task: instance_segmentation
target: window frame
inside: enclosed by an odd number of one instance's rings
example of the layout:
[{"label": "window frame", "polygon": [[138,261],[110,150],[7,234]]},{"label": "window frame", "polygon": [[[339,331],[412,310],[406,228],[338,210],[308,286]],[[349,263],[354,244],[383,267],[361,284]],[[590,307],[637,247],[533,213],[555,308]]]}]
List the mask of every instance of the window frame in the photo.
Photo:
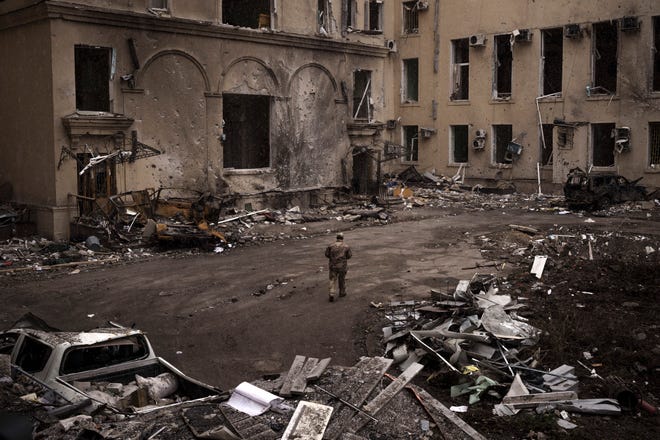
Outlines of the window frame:
[{"label": "window frame", "polygon": [[[353,106],[352,110],[353,120],[366,121],[371,122],[373,113],[373,108],[371,102],[372,78],[372,71],[365,69],[357,69],[353,71]],[[357,75],[364,73],[366,82],[362,93],[359,93],[357,87]],[[362,106],[366,104],[366,116],[361,116]]]},{"label": "window frame", "polygon": [[[510,42],[511,34],[500,34],[494,36],[493,63],[493,75],[492,96],[493,100],[501,101],[510,100],[513,96],[513,53]],[[499,49],[501,45],[500,41],[504,41],[508,50],[506,51],[509,55],[506,65],[500,62],[500,51]],[[504,68],[508,64],[508,78],[505,82],[508,83],[508,92],[500,91],[500,82],[505,80],[501,80],[501,75],[507,72]]]},{"label": "window frame", "polygon": [[[160,12],[169,12],[170,10],[170,1],[168,0],[148,0],[147,5],[148,3],[147,9]],[[152,4],[157,2],[160,3],[164,3],[164,7],[159,6],[155,6]]]},{"label": "window frame", "polygon": [[402,1],[402,32],[404,35],[419,34],[419,11],[417,6],[418,2],[416,1]]},{"label": "window frame", "polygon": [[[469,67],[470,63],[469,57],[470,53],[469,38],[463,38],[459,39],[451,40],[451,86],[450,101],[469,101],[469,87],[470,83],[469,79],[470,71]],[[459,43],[466,45],[465,50],[467,54],[467,61],[457,61],[459,52],[457,47]],[[465,77],[467,78],[467,84],[463,85],[463,70],[467,70]],[[464,94],[462,93],[457,93],[464,88],[465,85],[464,95],[465,93],[466,98],[458,97]]]},{"label": "window frame", "polygon": [[651,62],[651,66],[652,72],[650,82],[650,88],[652,93],[660,93],[660,15],[652,16],[652,30],[651,55],[652,55]]},{"label": "window frame", "polygon": [[[563,28],[559,27],[554,28],[549,28],[541,30],[541,80],[540,87],[542,96],[555,95],[561,96],[563,92],[563,67],[564,41]],[[559,59],[560,63],[559,84],[558,90],[551,88],[549,79],[547,74],[548,70],[546,67],[548,65],[547,60],[550,45],[548,40],[552,37],[558,39],[553,43],[560,47]]]},{"label": "window frame", "polygon": [[[589,154],[591,166],[595,169],[611,169],[616,166],[616,155],[614,149],[615,144],[614,142],[614,138],[611,134],[612,130],[616,128],[616,123],[604,122],[606,123],[590,123],[590,143],[589,141],[590,148]],[[598,140],[603,138],[607,138],[611,139],[611,146],[609,140],[607,145],[611,147],[611,151],[612,163],[608,165],[596,164],[595,162],[596,156],[596,144]],[[600,133],[600,136],[597,136],[597,130],[603,129],[603,133]],[[610,134],[607,136],[608,130]],[[600,155],[606,152],[602,152]]]},{"label": "window frame", "polygon": [[[383,33],[384,22],[383,11],[383,0],[365,0],[364,5],[365,9],[364,10],[364,27],[363,32],[378,34]],[[372,16],[372,5],[374,5],[378,12],[378,16],[374,19]]]},{"label": "window frame", "polygon": [[[273,163],[272,130],[273,118],[273,97],[269,95],[246,94],[236,93],[224,93],[222,98],[223,102],[223,123],[225,123],[225,132],[226,138],[223,142],[223,161],[222,165],[225,172],[244,173],[254,170],[270,170]],[[268,125],[267,130],[267,134],[263,136],[268,144],[261,147],[267,147],[268,152],[262,151],[263,157],[255,159],[247,159],[248,162],[263,160],[268,162],[254,166],[237,166],[227,161],[227,151],[232,148],[240,147],[240,144],[230,145],[230,137],[233,136],[232,129],[231,119],[227,116],[230,114],[227,110],[228,100],[233,99],[235,103],[241,98],[231,98],[228,96],[235,97],[242,97],[246,100],[263,100],[267,110],[266,121]],[[232,162],[241,162],[242,156],[232,157]],[[249,104],[243,101],[240,104],[241,109],[248,108]],[[256,119],[252,119],[249,124],[254,125]],[[242,127],[237,127],[237,131],[240,131]]]},{"label": "window frame", "polygon": [[[402,156],[401,161],[404,163],[419,163],[419,145],[420,131],[418,125],[403,125],[401,131],[402,139],[402,143],[405,152]],[[408,143],[410,140],[410,146]]]},{"label": "window frame", "polygon": [[[590,54],[591,66],[591,71],[590,75],[591,81],[591,86],[589,89],[588,96],[616,96],[618,93],[618,83],[619,69],[618,65],[620,52],[620,33],[618,25],[618,21],[602,21],[592,24],[592,33]],[[602,26],[610,26],[616,36],[616,45],[613,63],[609,62],[599,63],[603,56],[598,49],[600,40],[598,35],[602,32],[597,29]],[[612,90],[604,86],[601,78],[602,74],[601,69],[614,69],[614,86]],[[611,39],[604,39],[607,45]],[[604,66],[599,67],[602,63]]]},{"label": "window frame", "polygon": [[[450,165],[454,165],[469,164],[469,153],[470,149],[469,134],[470,126],[467,124],[455,124],[449,126],[450,146],[450,156],[449,161]],[[456,160],[456,150],[457,142],[456,129],[460,128],[465,130],[465,153],[466,161],[460,161]]]},{"label": "window frame", "polygon": [[[116,63],[116,51],[111,47],[81,44],[76,44],[74,47],[74,73],[75,95],[75,106],[76,110],[86,111],[103,112],[111,113],[113,105],[112,94],[112,82],[114,75]],[[98,52],[99,60],[102,56],[101,52],[105,52],[107,59],[107,76],[102,77],[100,72],[95,74],[96,78],[93,86],[88,85],[84,77],[89,77],[88,72],[84,71],[92,64],[88,61],[86,64],[82,58],[83,52]],[[96,105],[99,102],[103,103],[97,108],[91,108],[92,104]],[[88,98],[94,91],[94,98]],[[99,90],[98,84],[102,84],[101,90]]]},{"label": "window frame", "polygon": [[[648,150],[647,167],[654,170],[660,170],[660,121],[648,121]],[[653,150],[654,144],[656,148],[655,154],[653,154]],[[653,161],[655,156],[655,162]]]},{"label": "window frame", "polygon": [[[546,166],[548,167],[553,165],[554,157],[554,124],[541,124],[539,127],[539,162],[541,166]],[[544,151],[548,149],[548,140],[549,142],[549,151]],[[549,134],[548,136],[547,130],[549,130]]]},{"label": "window frame", "polygon": [[[492,165],[499,166],[510,166],[512,163],[512,161],[506,159],[507,148],[509,143],[513,141],[513,126],[510,124],[493,124],[491,127],[491,152],[491,161]],[[510,132],[506,144],[502,146],[503,150],[501,155],[502,157],[502,162],[498,161],[499,151],[499,146],[498,141],[500,138],[498,130],[504,130],[508,128],[509,132]]]},{"label": "window frame", "polygon": [[[401,98],[402,104],[415,104],[419,102],[419,58],[407,58],[402,60],[402,88],[401,86],[402,93]],[[414,86],[411,82],[413,73],[414,75]],[[410,71],[414,69],[414,72]]]}]

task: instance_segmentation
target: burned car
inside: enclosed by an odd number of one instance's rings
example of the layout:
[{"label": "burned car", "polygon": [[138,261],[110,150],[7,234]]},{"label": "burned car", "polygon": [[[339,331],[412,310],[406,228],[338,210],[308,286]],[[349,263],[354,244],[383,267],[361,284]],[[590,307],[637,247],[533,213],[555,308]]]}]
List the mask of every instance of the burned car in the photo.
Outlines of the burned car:
[{"label": "burned car", "polygon": [[222,391],[187,376],[165,360],[156,356],[148,339],[142,331],[111,324],[106,328],[97,328],[82,332],[63,332],[49,326],[35,315],[27,314],[7,331],[0,333],[0,354],[10,355],[12,377],[23,375],[50,391],[52,406],[74,406],[88,413],[103,406],[114,412],[133,413],[148,412],[162,407],[200,400],[211,400],[222,397]]},{"label": "burned car", "polygon": [[608,172],[588,173],[579,168],[574,168],[568,173],[567,180],[564,186],[564,194],[568,207],[584,209],[603,209],[613,204],[629,201],[638,201],[647,200],[655,193],[648,193],[646,187],[637,184],[642,178],[631,181],[616,173]]}]

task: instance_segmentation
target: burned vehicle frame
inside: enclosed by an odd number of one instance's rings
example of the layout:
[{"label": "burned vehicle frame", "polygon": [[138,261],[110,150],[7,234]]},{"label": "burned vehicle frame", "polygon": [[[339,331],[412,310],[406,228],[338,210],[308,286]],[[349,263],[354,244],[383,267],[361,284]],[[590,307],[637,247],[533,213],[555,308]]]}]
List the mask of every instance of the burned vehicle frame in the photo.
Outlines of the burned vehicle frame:
[{"label": "burned vehicle frame", "polygon": [[[146,335],[141,331],[112,323],[107,327],[81,332],[63,332],[49,326],[41,319],[28,313],[9,329],[0,334],[0,354],[9,355],[12,377],[23,376],[52,392],[52,406],[59,407],[71,406],[88,413],[104,408],[125,414],[149,412],[164,407],[188,402],[224,399],[224,394],[218,389],[187,376],[171,364],[156,355]],[[166,393],[162,392],[163,384],[169,389]]]},{"label": "burned vehicle frame", "polygon": [[564,188],[564,196],[569,207],[581,209],[604,209],[611,205],[628,201],[640,201],[647,200],[653,196],[656,192],[648,193],[646,187],[638,184],[642,177],[631,181],[615,172],[602,172],[588,173],[579,168],[574,168],[569,171]]}]

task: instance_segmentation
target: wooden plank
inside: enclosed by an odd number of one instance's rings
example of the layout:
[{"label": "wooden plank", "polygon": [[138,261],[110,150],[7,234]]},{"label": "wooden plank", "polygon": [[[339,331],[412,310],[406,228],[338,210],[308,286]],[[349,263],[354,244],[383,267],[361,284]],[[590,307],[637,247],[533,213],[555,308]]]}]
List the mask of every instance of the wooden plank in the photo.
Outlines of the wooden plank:
[{"label": "wooden plank", "polygon": [[311,381],[318,380],[328,366],[332,358],[324,358],[318,362],[318,363],[311,372],[307,375],[307,381]]},{"label": "wooden plank", "polygon": [[291,394],[303,394],[307,385],[307,376],[314,368],[319,362],[319,358],[307,358],[301,370],[294,379],[290,390]]},{"label": "wooden plank", "polygon": [[442,432],[445,438],[455,440],[488,440],[457,415],[423,389],[415,385],[408,384],[407,388],[411,389],[417,398]]},{"label": "wooden plank", "polygon": [[344,433],[341,438],[341,440],[368,440],[367,438],[350,433]]},{"label": "wooden plank", "polygon": [[[363,407],[363,410],[374,416],[398,393],[425,367],[418,363],[414,363],[408,368],[373,399],[373,400]],[[347,432],[352,433],[356,433],[371,420],[363,414],[360,413],[355,415],[349,424]]]},{"label": "wooden plank", "polygon": [[517,409],[526,408],[532,408],[542,404],[556,402],[560,402],[577,399],[577,393],[572,391],[564,391],[560,392],[552,392],[514,396],[503,397],[502,404],[509,405]]},{"label": "wooden plank", "polygon": [[291,396],[291,389],[296,378],[301,371],[304,365],[306,357],[297,354],[289,370],[282,386],[279,393],[280,396],[284,396],[286,397]]},{"label": "wooden plank", "polygon": [[[358,407],[362,405],[375,388],[393,362],[392,359],[380,357],[363,357],[354,367],[346,371],[346,375],[340,383],[342,388],[336,390],[332,390],[337,396],[353,405]],[[344,428],[357,411],[338,402],[334,406],[335,409],[329,426],[324,437],[326,439],[337,439],[346,431]]]}]

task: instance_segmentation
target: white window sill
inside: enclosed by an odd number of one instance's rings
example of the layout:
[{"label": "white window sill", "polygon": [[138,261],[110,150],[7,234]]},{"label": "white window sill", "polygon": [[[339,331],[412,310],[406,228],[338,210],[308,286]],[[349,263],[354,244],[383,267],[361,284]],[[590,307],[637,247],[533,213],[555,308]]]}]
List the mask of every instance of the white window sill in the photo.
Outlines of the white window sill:
[{"label": "white window sill", "polygon": [[225,168],[223,169],[223,173],[225,176],[230,175],[255,175],[272,174],[276,171],[272,168],[268,167],[269,168],[253,168],[247,169]]}]

